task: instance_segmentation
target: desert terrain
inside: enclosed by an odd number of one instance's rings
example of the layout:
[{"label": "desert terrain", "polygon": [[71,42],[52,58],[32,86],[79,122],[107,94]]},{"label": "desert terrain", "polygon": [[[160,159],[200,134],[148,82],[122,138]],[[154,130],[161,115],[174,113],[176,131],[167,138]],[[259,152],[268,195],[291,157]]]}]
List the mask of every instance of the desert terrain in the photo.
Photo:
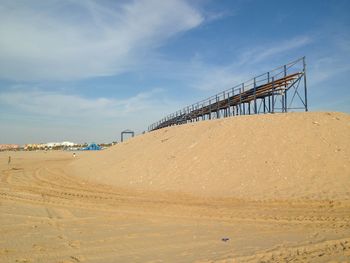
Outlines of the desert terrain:
[{"label": "desert terrain", "polygon": [[0,262],[215,262],[350,262],[350,114],[327,112],[312,112],[242,116],[194,123],[162,129],[141,135],[105,150],[93,152],[78,152],[76,157],[66,151],[0,152]]}]

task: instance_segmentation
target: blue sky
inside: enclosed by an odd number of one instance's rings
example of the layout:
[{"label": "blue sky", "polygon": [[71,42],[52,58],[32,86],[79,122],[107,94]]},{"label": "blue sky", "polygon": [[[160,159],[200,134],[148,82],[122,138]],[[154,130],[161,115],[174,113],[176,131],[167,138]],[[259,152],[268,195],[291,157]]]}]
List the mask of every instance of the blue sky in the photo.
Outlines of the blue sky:
[{"label": "blue sky", "polygon": [[33,1],[0,0],[0,112],[1,130],[0,143],[29,143],[68,140],[78,142],[107,142],[119,140],[121,130],[131,129],[140,134],[147,126],[165,115],[244,81],[249,78],[305,55],[307,62],[310,111],[350,111],[350,88],[347,80],[350,70],[350,1],[289,1],[237,0],[226,1],[194,0],[190,1],[160,0],[121,1],[65,0]]}]

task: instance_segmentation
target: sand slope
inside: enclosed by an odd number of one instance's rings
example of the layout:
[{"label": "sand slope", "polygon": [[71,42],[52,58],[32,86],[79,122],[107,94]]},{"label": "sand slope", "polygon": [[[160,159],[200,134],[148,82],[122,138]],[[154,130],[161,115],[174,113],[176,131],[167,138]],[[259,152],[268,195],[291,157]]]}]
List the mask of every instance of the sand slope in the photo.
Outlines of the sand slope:
[{"label": "sand slope", "polygon": [[228,197],[250,199],[296,199],[300,198],[323,199],[348,199],[350,195],[350,115],[342,113],[314,112],[310,113],[296,113],[243,116],[195,123],[167,128],[141,135],[101,152],[79,154],[76,161],[67,166],[67,170],[70,174],[94,181],[126,188],[146,190],[182,192],[207,197]]},{"label": "sand slope", "polygon": [[[0,152],[0,262],[70,263],[159,262],[350,262],[349,135],[349,115],[337,113],[304,113],[298,114],[247,116],[192,124],[164,129],[140,136],[105,151],[93,152],[79,152],[75,159],[70,152],[61,151],[37,152]],[[9,154],[13,160],[8,164]]]}]

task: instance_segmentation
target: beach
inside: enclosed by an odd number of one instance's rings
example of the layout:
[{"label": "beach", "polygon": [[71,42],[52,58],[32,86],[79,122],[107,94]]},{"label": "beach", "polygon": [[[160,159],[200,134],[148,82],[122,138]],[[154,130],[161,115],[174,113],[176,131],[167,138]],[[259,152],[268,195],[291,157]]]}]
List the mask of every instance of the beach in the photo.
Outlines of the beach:
[{"label": "beach", "polygon": [[83,151],[76,152],[75,158],[70,151],[0,152],[1,183],[0,188],[0,262],[225,262],[349,262],[350,255],[350,114],[330,112],[313,112],[234,117],[170,127],[137,136],[106,150],[93,152]]}]

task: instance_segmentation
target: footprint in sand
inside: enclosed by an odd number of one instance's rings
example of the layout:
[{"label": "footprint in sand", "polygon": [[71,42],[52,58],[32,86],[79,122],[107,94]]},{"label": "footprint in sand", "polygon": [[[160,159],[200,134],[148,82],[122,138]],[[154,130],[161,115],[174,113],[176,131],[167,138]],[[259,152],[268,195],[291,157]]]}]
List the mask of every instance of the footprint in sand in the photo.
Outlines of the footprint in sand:
[{"label": "footprint in sand", "polygon": [[80,248],[81,242],[78,240],[73,240],[75,241],[71,241],[68,243],[70,247],[75,248]]},{"label": "footprint in sand", "polygon": [[33,244],[32,248],[37,251],[45,251],[45,248],[39,245],[35,244]]},{"label": "footprint in sand", "polygon": [[72,259],[76,262],[81,262],[85,261],[85,258],[83,256],[79,255],[77,256],[71,256],[71,260]]}]

